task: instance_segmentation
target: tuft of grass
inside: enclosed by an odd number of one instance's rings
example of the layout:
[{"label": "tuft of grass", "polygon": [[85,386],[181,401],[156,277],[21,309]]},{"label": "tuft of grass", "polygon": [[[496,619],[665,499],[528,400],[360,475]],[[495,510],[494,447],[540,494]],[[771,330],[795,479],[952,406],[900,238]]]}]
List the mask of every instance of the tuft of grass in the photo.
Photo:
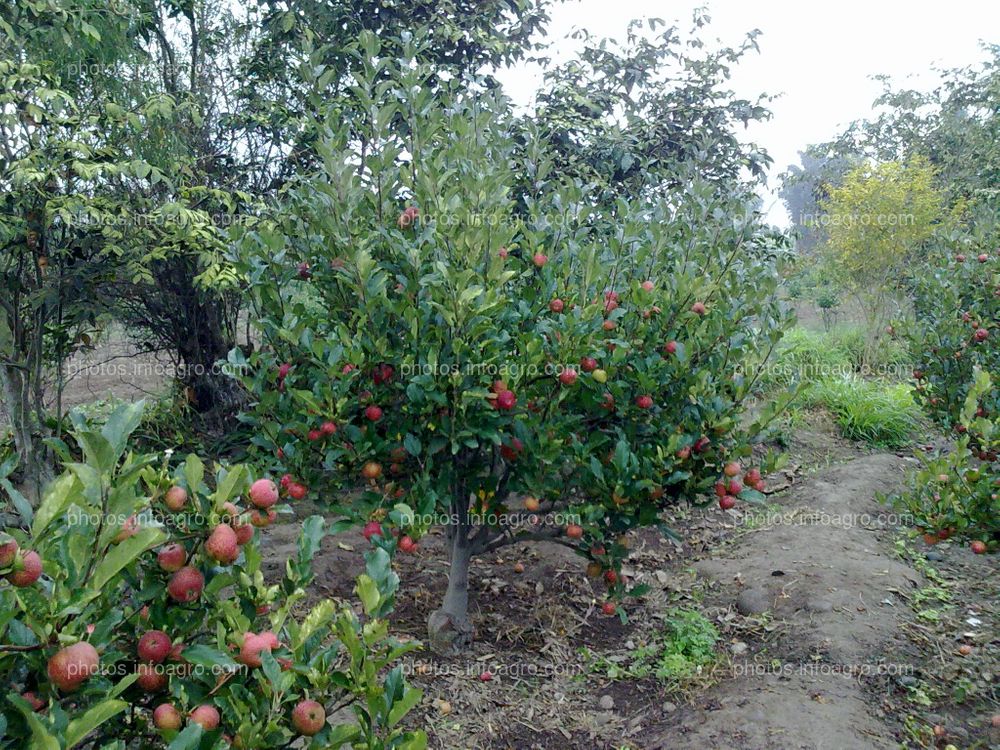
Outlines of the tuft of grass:
[{"label": "tuft of grass", "polygon": [[845,437],[881,447],[896,448],[907,445],[919,422],[919,410],[914,400],[909,386],[903,383],[891,384],[854,377],[826,379],[809,387],[804,396],[805,402],[812,406],[821,406],[831,412]]}]

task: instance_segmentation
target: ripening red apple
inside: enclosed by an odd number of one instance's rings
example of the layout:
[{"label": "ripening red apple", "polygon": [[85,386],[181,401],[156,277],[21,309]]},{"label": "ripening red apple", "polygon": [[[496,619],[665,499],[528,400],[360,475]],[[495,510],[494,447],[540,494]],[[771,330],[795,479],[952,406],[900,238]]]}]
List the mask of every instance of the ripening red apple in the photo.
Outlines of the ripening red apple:
[{"label": "ripening red apple", "polygon": [[195,708],[190,714],[190,720],[194,723],[199,724],[204,730],[209,731],[216,729],[219,726],[221,718],[219,712],[213,705],[207,704],[202,704]]},{"label": "ripening red apple", "polygon": [[364,413],[366,418],[373,423],[379,421],[383,415],[382,409],[376,405],[371,405],[366,408]]},{"label": "ripening red apple", "polygon": [[533,255],[532,261],[537,268],[542,268],[548,261],[548,257],[540,252]]},{"label": "ripening red apple", "polygon": [[170,637],[164,632],[160,630],[150,630],[143,634],[137,644],[137,655],[143,661],[153,663],[160,663],[164,661],[170,653],[172,645]]},{"label": "ripening red apple", "polygon": [[292,364],[286,362],[279,366],[277,375],[279,380],[285,379],[290,372],[292,368]]},{"label": "ripening red apple", "polygon": [[508,444],[502,444],[499,450],[501,457],[508,462],[512,462],[518,459],[523,448],[523,442],[514,436]]},{"label": "ripening red apple", "polygon": [[412,553],[418,548],[417,542],[407,535],[403,535],[399,540],[398,547],[401,552],[408,553]]},{"label": "ripening red apple", "polygon": [[963,254],[958,254],[954,257],[957,262],[962,263],[966,260],[966,256]]},{"label": "ripening red apple", "polygon": [[727,493],[734,496],[738,496],[743,490],[743,485],[738,481],[740,480],[734,478],[729,480],[726,487]]},{"label": "ripening red apple", "polygon": [[269,508],[277,503],[279,498],[278,488],[272,480],[268,479],[259,479],[252,484],[249,493],[249,498],[251,503],[258,508],[264,509]]},{"label": "ripening red apple", "polygon": [[986,253],[982,253],[977,256],[977,260],[981,263],[985,263],[988,261],[989,257]]},{"label": "ripening red apple", "polygon": [[168,583],[167,590],[170,597],[175,601],[181,603],[189,603],[197,600],[200,596],[204,587],[204,577],[197,569],[187,566],[175,572]]},{"label": "ripening red apple", "polygon": [[591,357],[582,357],[580,361],[580,366],[583,371],[589,373],[597,369],[598,365],[597,360]]},{"label": "ripening red apple", "polygon": [[167,572],[175,572],[179,570],[184,566],[187,557],[185,547],[178,543],[171,543],[162,547],[157,554],[157,561],[161,569]]},{"label": "ripening red apple", "polygon": [[978,555],[985,554],[987,551],[987,545],[983,541],[979,540],[975,540],[970,543],[970,548],[972,552]]},{"label": "ripening red apple", "polygon": [[550,301],[549,306],[550,311],[554,313],[562,313],[564,309],[564,303],[562,299],[557,298]]},{"label": "ripening red apple", "polygon": [[698,453],[702,453],[706,451],[710,446],[710,440],[707,436],[702,436],[694,443],[693,448],[694,452]]},{"label": "ripening red apple", "polygon": [[727,510],[733,508],[736,504],[737,501],[736,498],[730,495],[725,495],[719,499],[719,507],[723,510]]},{"label": "ripening red apple", "polygon": [[605,571],[603,576],[606,583],[610,585],[615,585],[618,581],[618,575],[616,571],[610,569]]},{"label": "ripening red apple", "polygon": [[164,503],[172,512],[178,512],[183,509],[187,501],[188,497],[186,490],[182,487],[178,486],[174,486],[166,491],[164,498]]},{"label": "ripening red apple", "polygon": [[236,533],[230,525],[225,523],[219,523],[212,531],[205,543],[204,547],[208,557],[224,565],[228,565],[234,562],[239,555],[239,546]]},{"label": "ripening red apple", "polygon": [[973,338],[976,342],[980,342],[984,341],[988,338],[989,334],[988,329],[984,328],[980,328],[975,331]]},{"label": "ripening red apple", "polygon": [[382,465],[373,461],[369,461],[364,464],[361,471],[363,478],[370,481],[373,481],[379,478],[382,474]]},{"label": "ripening red apple", "polygon": [[273,633],[269,632],[258,634],[251,632],[245,632],[239,654],[235,659],[248,667],[254,668],[262,666],[262,659],[261,654],[265,651],[269,653],[279,646],[277,638]]},{"label": "ripening red apple", "polygon": [[675,454],[677,458],[683,461],[689,458],[691,453],[691,449],[688,445],[679,449]]},{"label": "ripening red apple", "polygon": [[32,711],[37,713],[42,711],[46,705],[46,702],[41,699],[34,691],[26,691],[20,695],[28,703],[32,710]]},{"label": "ripening red apple", "polygon": [[508,411],[512,410],[516,404],[516,398],[515,393],[509,390],[505,390],[498,393],[495,400],[497,409]]},{"label": "ripening red apple", "polygon": [[695,314],[700,316],[706,314],[706,305],[702,302],[699,301],[694,303],[690,309]]},{"label": "ripening red apple", "polygon": [[724,467],[723,472],[725,476],[731,478],[735,477],[740,474],[741,470],[741,465],[737,462],[728,462]]},{"label": "ripening red apple", "polygon": [[18,550],[18,543],[14,540],[10,540],[1,544],[0,545],[0,568],[6,568],[11,567],[14,563],[16,558],[16,554]]},{"label": "ripening red apple", "polygon": [[571,386],[577,382],[578,374],[574,368],[566,368],[560,373],[558,377],[561,383],[566,386]]},{"label": "ripening red apple", "polygon": [[138,532],[139,526],[139,519],[133,514],[128,517],[123,523],[112,541],[116,544],[120,543],[133,536]]},{"label": "ripening red apple", "polygon": [[298,264],[297,270],[299,278],[303,280],[308,280],[312,276],[310,264],[307,262],[302,262]]},{"label": "ripening red apple", "polygon": [[617,611],[617,607],[615,603],[610,601],[607,601],[602,604],[601,610],[602,609],[603,614],[610,616],[615,614]]},{"label": "ripening red apple", "polygon": [[615,402],[614,398],[612,394],[607,392],[603,394],[602,401],[602,407],[606,409],[611,410],[615,408]]},{"label": "ripening red apple", "polygon": [[498,256],[502,259],[506,259],[509,255],[509,252],[506,247],[500,247],[497,252]]},{"label": "ripening red apple", "polygon": [[565,529],[566,536],[572,539],[578,539],[582,538],[583,534],[583,528],[576,524],[568,524]]},{"label": "ripening red apple", "polygon": [[647,395],[639,395],[635,400],[636,406],[640,409],[647,410],[652,408],[654,402],[651,396]]},{"label": "ripening red apple", "polygon": [[677,348],[677,342],[672,340],[665,345],[665,351],[668,355],[672,355],[676,354]]},{"label": "ripening red apple", "polygon": [[305,498],[308,493],[308,488],[300,483],[294,482],[288,486],[288,496],[295,500],[301,500]]},{"label": "ripening red apple", "polygon": [[654,288],[654,283],[650,280],[646,280],[642,282],[641,287],[644,291],[648,292],[652,292]]},{"label": "ripening red apple", "polygon": [[276,520],[277,514],[273,509],[261,510],[255,509],[250,512],[250,522],[253,527],[260,528],[264,528],[271,525]]},{"label": "ripening red apple", "polygon": [[160,666],[155,664],[139,663],[136,668],[136,672],[137,676],[136,683],[142,690],[148,693],[158,692],[166,688],[168,681],[168,673]]},{"label": "ripening red apple", "polygon": [[611,320],[604,320],[602,324],[603,330],[608,331],[613,331],[616,326],[615,322]]},{"label": "ripening red apple", "polygon": [[371,541],[375,537],[382,537],[383,531],[381,524],[375,520],[367,522],[363,528],[362,534],[367,541]]},{"label": "ripening red apple", "polygon": [[327,436],[331,436],[337,432],[337,426],[334,422],[330,421],[324,421],[321,426],[320,429],[323,434]]},{"label": "ripening red apple", "polygon": [[23,588],[34,584],[42,574],[42,562],[38,553],[34,551],[29,551],[22,554],[19,564],[15,557],[14,568],[6,577],[9,583],[14,587]]},{"label": "ripening red apple", "polygon": [[326,716],[323,706],[314,700],[301,700],[294,708],[292,712],[292,725],[301,736],[314,736],[322,730],[326,722]]},{"label": "ripening red apple", "polygon": [[535,513],[539,511],[540,507],[540,502],[536,497],[532,496],[525,497],[523,502],[525,510],[531,513]]},{"label": "ripening red apple", "polygon": [[752,486],[761,480],[761,476],[760,471],[756,468],[751,468],[746,472],[744,476],[744,480],[745,484]]},{"label": "ripening red apple", "polygon": [[58,689],[64,692],[71,692],[76,690],[88,679],[99,672],[99,656],[94,646],[84,640],[57,651],[47,662],[47,673],[50,680]]},{"label": "ripening red apple", "polygon": [[183,718],[179,711],[172,704],[164,703],[156,707],[153,712],[153,722],[155,727],[162,731],[175,731],[179,730],[182,724]]},{"label": "ripening red apple", "polygon": [[312,442],[315,442],[323,438],[323,434],[319,429],[314,429],[307,432],[307,439]]}]

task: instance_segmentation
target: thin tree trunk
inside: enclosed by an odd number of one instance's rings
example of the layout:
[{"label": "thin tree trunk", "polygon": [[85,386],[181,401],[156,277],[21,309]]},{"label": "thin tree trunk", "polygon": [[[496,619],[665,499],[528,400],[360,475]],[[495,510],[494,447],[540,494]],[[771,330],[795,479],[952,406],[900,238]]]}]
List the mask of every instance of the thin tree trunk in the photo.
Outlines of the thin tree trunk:
[{"label": "thin tree trunk", "polygon": [[440,654],[456,653],[466,649],[472,642],[473,630],[468,614],[469,586],[469,571],[472,554],[472,545],[464,526],[460,526],[452,538],[448,586],[440,608],[431,613],[428,619],[428,637],[431,650]]}]

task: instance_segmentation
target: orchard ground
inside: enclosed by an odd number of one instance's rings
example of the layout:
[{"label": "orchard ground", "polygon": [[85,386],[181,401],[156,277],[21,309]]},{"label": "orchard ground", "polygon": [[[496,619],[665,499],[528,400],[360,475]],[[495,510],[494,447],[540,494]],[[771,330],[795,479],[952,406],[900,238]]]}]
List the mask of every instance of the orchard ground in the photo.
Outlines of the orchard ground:
[{"label": "orchard ground", "polygon": [[[964,546],[944,542],[930,549],[896,524],[900,520],[874,496],[897,489],[914,462],[906,455],[872,451],[841,439],[823,414],[815,414],[792,436],[789,467],[767,480],[772,490],[766,506],[739,506],[733,511],[683,509],[667,521],[684,540],[677,545],[647,530],[630,538],[631,553],[623,572],[652,587],[646,596],[627,603],[628,623],[601,613],[604,582],[586,577],[582,560],[558,544],[520,545],[476,563],[472,594],[476,639],[469,654],[451,659],[418,652],[407,665],[411,680],[426,693],[413,722],[428,727],[433,747],[444,748],[774,748],[878,748],[935,746],[935,728],[958,747],[991,747],[1000,741],[1000,730],[989,727],[996,708],[996,675],[1000,674],[1000,612],[995,591],[1000,569],[996,556],[975,556]],[[635,654],[663,641],[663,625],[680,609],[696,609],[719,629],[715,660],[687,679],[663,681],[637,667]],[[399,636],[419,639],[445,585],[446,557],[440,533],[423,538],[417,553],[398,557],[402,586],[392,626]],[[347,598],[367,544],[358,532],[327,540],[317,560],[317,595]],[[289,522],[268,529],[264,539],[275,577],[295,547],[296,524]],[[302,506],[302,517],[320,509]]]}]

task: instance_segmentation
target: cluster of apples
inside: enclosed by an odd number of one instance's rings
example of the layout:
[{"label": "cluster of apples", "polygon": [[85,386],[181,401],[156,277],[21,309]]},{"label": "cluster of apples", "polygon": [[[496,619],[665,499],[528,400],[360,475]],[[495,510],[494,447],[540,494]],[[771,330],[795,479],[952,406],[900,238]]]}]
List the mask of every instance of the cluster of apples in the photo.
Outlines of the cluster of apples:
[{"label": "cluster of apples", "polygon": [[723,478],[717,482],[714,489],[721,509],[728,510],[735,506],[739,495],[745,487],[749,487],[759,492],[763,492],[767,488],[758,469],[752,467],[744,474],[741,482],[739,478],[742,468],[738,462],[733,461],[726,464],[723,469]]}]

